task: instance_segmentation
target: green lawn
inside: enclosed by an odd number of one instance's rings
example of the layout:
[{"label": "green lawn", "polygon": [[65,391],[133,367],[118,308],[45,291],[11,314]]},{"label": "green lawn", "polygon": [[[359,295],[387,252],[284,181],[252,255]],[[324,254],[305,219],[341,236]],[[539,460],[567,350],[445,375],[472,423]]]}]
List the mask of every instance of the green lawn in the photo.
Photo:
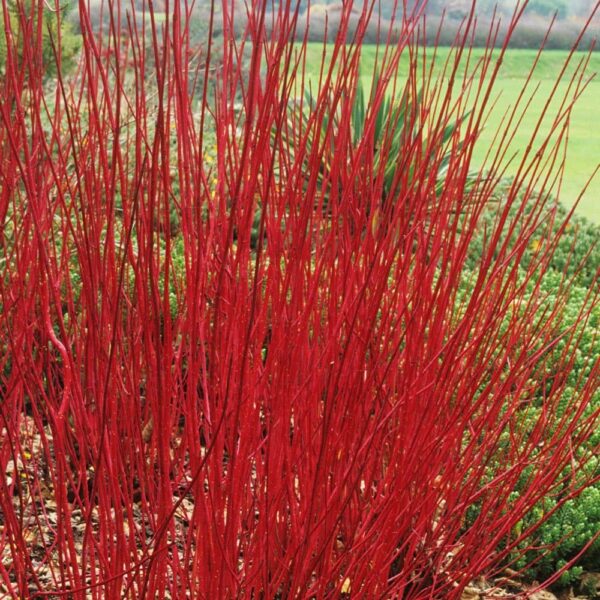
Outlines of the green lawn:
[{"label": "green lawn", "polygon": [[[600,80],[594,79],[579,99],[573,111],[568,131],[569,141],[564,178],[560,198],[566,206],[572,205],[580,194],[587,181],[600,163]],[[525,84],[526,77],[534,60],[535,52],[526,50],[510,50],[507,55],[500,70],[495,90],[496,103],[480,139],[474,161],[481,164],[507,109],[513,106]],[[536,69],[530,94],[539,83],[539,88],[519,129],[511,148],[517,158],[524,152],[539,116],[567,56],[566,52],[545,50]],[[578,213],[600,223],[600,175],[591,183],[578,208]],[[317,80],[322,51],[322,44],[310,44],[308,52],[307,69],[312,80]],[[370,82],[370,75],[365,75],[373,72],[377,50],[375,46],[364,46],[361,64],[365,84]],[[600,71],[600,53],[594,53],[585,72],[590,75]],[[450,50],[443,48],[438,50],[438,71]],[[567,90],[567,83],[561,83],[558,90],[558,98]],[[400,75],[406,74],[407,60],[401,65]],[[473,58],[481,57],[482,50],[475,50]],[[582,53],[575,56],[574,64],[584,57]]]}]

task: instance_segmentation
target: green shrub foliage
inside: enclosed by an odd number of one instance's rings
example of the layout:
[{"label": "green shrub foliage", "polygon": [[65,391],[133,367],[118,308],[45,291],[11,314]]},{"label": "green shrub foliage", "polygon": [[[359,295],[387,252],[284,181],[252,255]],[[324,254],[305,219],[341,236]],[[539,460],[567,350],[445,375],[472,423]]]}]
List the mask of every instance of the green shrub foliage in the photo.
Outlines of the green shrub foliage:
[{"label": "green shrub foliage", "polygon": [[[81,37],[74,32],[73,25],[65,19],[70,8],[65,4],[55,10],[53,5],[28,1],[16,3],[15,0],[8,0],[10,28],[3,31],[0,35],[0,74],[5,74],[8,52],[11,47],[17,54],[19,63],[23,62],[24,39],[36,39],[39,34],[42,41],[41,48],[37,49],[38,55],[34,61],[43,74],[44,79],[49,79],[55,76],[57,72],[55,53],[60,54],[62,72],[66,73],[74,67],[81,43]],[[36,44],[28,44],[29,51],[36,52]],[[40,12],[42,16],[41,31],[38,25]]]}]

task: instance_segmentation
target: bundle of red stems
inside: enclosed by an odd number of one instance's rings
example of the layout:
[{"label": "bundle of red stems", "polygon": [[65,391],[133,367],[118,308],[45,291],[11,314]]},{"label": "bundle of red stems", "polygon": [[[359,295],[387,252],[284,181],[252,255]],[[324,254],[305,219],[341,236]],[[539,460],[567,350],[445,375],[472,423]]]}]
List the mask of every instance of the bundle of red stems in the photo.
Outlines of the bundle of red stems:
[{"label": "bundle of red stems", "polygon": [[[149,1],[140,20],[133,7],[109,2],[103,29],[93,29],[86,3],[80,0],[81,58],[74,73],[45,78],[48,38],[53,62],[61,65],[61,35],[48,36],[41,14],[61,7],[18,0],[16,12],[3,0],[6,59],[0,97],[0,463],[1,587],[9,598],[457,598],[474,577],[498,573],[526,551],[541,556],[549,548],[535,547],[537,526],[596,476],[584,466],[595,450],[586,444],[599,418],[589,401],[600,380],[598,361],[581,377],[567,410],[558,410],[581,333],[598,298],[591,291],[576,328],[560,328],[570,282],[565,275],[550,305],[540,287],[562,230],[552,194],[561,187],[570,111],[587,84],[587,54],[571,52],[527,148],[511,161],[513,139],[535,91],[535,72],[505,117],[483,166],[474,170],[472,152],[497,95],[495,79],[524,5],[515,10],[505,41],[490,28],[488,49],[476,54],[468,45],[476,23],[474,8],[446,59],[421,46],[424,23],[418,9],[381,33],[376,72],[370,72],[361,136],[354,137],[363,35],[375,6],[344,3],[335,42],[323,47],[318,77],[308,78],[308,41],[295,41],[302,15],[297,4],[212,4],[205,45],[190,47],[191,4],[168,0],[160,20]],[[386,115],[383,130],[376,123],[384,99],[404,99],[405,112]],[[466,267],[476,237],[484,241],[475,268]],[[526,518],[549,497],[556,508]],[[525,268],[520,260],[536,239],[534,257]]]}]

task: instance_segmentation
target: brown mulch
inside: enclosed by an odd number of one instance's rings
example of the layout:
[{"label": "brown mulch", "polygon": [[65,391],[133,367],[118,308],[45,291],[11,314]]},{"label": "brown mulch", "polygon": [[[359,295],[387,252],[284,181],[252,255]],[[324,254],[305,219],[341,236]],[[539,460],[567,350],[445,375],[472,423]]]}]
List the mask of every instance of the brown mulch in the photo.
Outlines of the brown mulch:
[{"label": "brown mulch", "polygon": [[[61,570],[59,555],[54,543],[55,539],[54,529],[58,519],[57,508],[48,472],[47,458],[42,445],[42,439],[31,417],[23,416],[19,442],[22,449],[21,453],[7,463],[4,476],[8,488],[13,490],[12,503],[20,519],[23,539],[30,552],[31,564],[36,577],[30,577],[29,593],[56,589],[57,576]],[[597,595],[586,595],[580,590],[568,589],[556,594],[546,590],[537,590],[538,586],[526,583],[513,571],[507,570],[502,578],[488,580],[482,577],[466,588],[460,600],[489,600],[501,598],[529,598],[533,600],[590,600],[600,597],[600,573],[586,573],[581,581],[586,590],[597,589]],[[70,516],[76,552],[81,552],[87,527],[94,531],[98,524],[98,516],[95,508],[88,519],[79,508],[74,508]],[[13,590],[17,589],[17,572],[12,566],[11,548],[5,535],[5,517],[0,507],[0,561],[4,569],[9,572]],[[194,508],[193,500],[191,496],[183,499],[174,516],[177,539],[184,539],[186,528]],[[151,540],[153,533],[149,523],[144,523],[145,518],[139,502],[135,502],[132,509],[138,531],[145,530],[147,539]],[[13,593],[0,581],[0,600],[15,597]],[[52,437],[50,428],[46,427],[43,432],[50,444]],[[6,433],[3,429],[1,437],[6,440]],[[124,526],[127,534],[128,524],[124,521]],[[184,552],[179,548],[182,559]]]}]

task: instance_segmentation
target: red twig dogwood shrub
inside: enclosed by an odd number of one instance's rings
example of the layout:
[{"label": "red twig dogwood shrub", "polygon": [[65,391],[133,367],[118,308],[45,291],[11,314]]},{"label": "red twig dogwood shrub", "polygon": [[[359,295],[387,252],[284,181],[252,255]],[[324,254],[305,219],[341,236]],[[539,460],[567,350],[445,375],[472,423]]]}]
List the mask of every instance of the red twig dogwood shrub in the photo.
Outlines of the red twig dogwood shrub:
[{"label": "red twig dogwood shrub", "polygon": [[[446,63],[433,69],[431,56],[418,48],[423,29],[417,13],[384,31],[358,137],[354,135],[362,35],[374,6],[343,5],[336,42],[324,51],[318,80],[307,77],[306,43],[292,43],[301,15],[296,5],[213,6],[208,16],[206,46],[190,51],[187,34],[192,5],[168,2],[161,19],[149,2],[142,19],[117,2],[105,6],[111,21],[102,32],[93,31],[84,1],[79,4],[83,50],[77,73],[43,86],[41,0],[9,26],[3,2],[7,54],[0,104],[0,345],[1,587],[6,597],[133,598],[457,598],[475,576],[499,574],[521,552],[536,550],[535,527],[551,515],[539,508],[549,496],[557,508],[597,475],[582,468],[595,449],[586,444],[599,419],[590,401],[600,376],[597,358],[571,398],[568,410],[557,411],[582,330],[598,299],[591,291],[576,327],[561,331],[561,313],[570,283],[565,275],[550,305],[540,284],[559,237],[548,233],[525,268],[519,258],[557,217],[549,192],[560,185],[570,110],[586,84],[586,55],[570,54],[563,97],[548,103],[531,144],[522,155],[512,184],[501,188],[512,139],[535,86],[531,78],[517,106],[508,113],[484,168],[473,172],[471,154],[494,98],[494,81],[505,50],[475,54],[469,48],[475,17],[468,18]],[[475,234],[484,240],[475,268],[466,266]],[[384,114],[379,108],[388,97],[404,108]],[[529,527],[518,526],[535,508],[540,518]],[[53,55],[60,65],[61,39],[52,40]],[[509,36],[523,11],[520,7],[509,25]],[[397,72],[408,56],[408,77]]]}]

